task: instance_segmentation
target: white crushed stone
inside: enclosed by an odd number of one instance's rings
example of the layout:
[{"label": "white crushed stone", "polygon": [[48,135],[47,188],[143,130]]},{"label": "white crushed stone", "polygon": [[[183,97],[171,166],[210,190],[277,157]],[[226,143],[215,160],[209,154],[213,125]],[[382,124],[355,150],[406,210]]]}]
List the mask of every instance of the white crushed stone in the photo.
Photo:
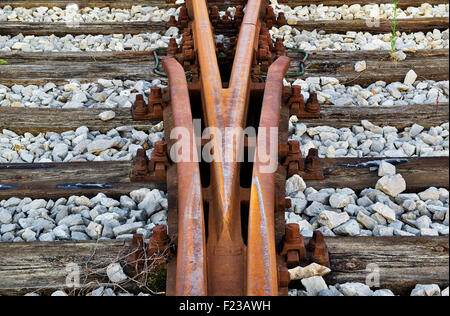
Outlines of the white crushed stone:
[{"label": "white crushed stone", "polygon": [[34,7],[30,8],[18,7],[13,8],[8,5],[0,9],[0,22],[8,21],[11,22],[28,22],[67,23],[83,23],[106,22],[168,22],[171,15],[175,15],[177,18],[180,8],[161,9],[157,7],[135,5],[129,9],[125,9],[105,7],[101,8],[95,7],[86,7],[80,8],[76,5],[71,4],[64,8],[56,7]]},{"label": "white crushed stone", "polygon": [[49,132],[36,135],[29,133],[23,135],[19,135],[11,131],[4,129],[0,132],[0,163],[7,163],[70,162],[77,161],[81,162],[86,161],[129,161],[134,158],[138,149],[143,148],[147,150],[148,157],[150,158],[155,142],[164,140],[163,125],[163,121],[146,131],[140,131],[136,130],[131,126],[124,126],[113,129],[104,134],[97,131],[90,131],[86,126],[81,126],[74,131],[72,130],[61,133]]},{"label": "white crushed stone", "polygon": [[[284,4],[279,4],[277,0],[270,0],[272,6],[276,14],[283,11],[289,24],[299,24],[303,21],[316,20],[367,20],[371,21],[375,18],[382,19],[392,19],[394,8],[393,3],[381,4],[372,4],[362,5],[358,4],[337,6],[326,6],[322,4],[317,5],[299,6],[292,8],[288,5]],[[397,19],[406,19],[424,17],[444,17],[449,16],[449,4],[431,5],[427,3],[423,3],[420,7],[409,7],[405,9],[397,8]]]},{"label": "white crushed stone", "polygon": [[347,85],[340,84],[338,78],[328,77],[309,77],[305,79],[297,79],[291,83],[284,81],[285,86],[294,85],[301,87],[305,102],[309,99],[310,93],[315,92],[319,103],[324,106],[399,106],[417,104],[440,104],[449,102],[449,81],[415,81],[411,84],[405,84],[402,82],[393,82],[388,84],[383,81],[378,81],[373,83],[366,87],[358,85]]},{"label": "white crushed stone", "polygon": [[[289,296],[366,296],[397,296],[391,290],[385,289],[372,289],[367,285],[362,283],[354,282],[343,283],[343,284],[325,285],[320,281],[315,279],[315,284],[311,281],[305,283],[309,286],[302,288],[289,290]],[[444,290],[441,291],[440,287],[435,284],[417,284],[410,294],[412,296],[448,296],[448,287]],[[319,291],[315,291],[319,285],[320,283],[320,288],[325,288]]]},{"label": "white crushed stone", "polygon": [[[407,127],[402,132],[391,126],[379,127],[367,121],[362,121],[360,125],[356,125],[349,128],[335,128],[327,126],[308,127],[294,116],[290,120],[289,126],[290,134],[290,139],[299,141],[303,155],[306,156],[310,148],[317,148],[321,157],[406,157],[449,156],[449,122],[445,123],[439,126],[432,127],[427,130],[417,124]],[[334,148],[330,151],[330,147]]]},{"label": "white crushed stone", "polygon": [[81,83],[76,80],[71,80],[67,83],[63,85],[57,85],[51,82],[45,84],[40,86],[32,85],[25,86],[21,85],[5,86],[0,84],[0,107],[55,108],[103,108],[107,109],[122,108],[130,108],[134,102],[137,94],[142,94],[148,97],[152,87],[167,87],[158,78],[150,82],[143,80],[138,81],[126,80],[112,80],[100,79],[96,82]]},{"label": "white crushed stone", "polygon": [[[0,201],[0,214],[9,214],[8,218],[4,217],[0,224],[0,242],[44,241],[48,242],[70,240],[92,240],[129,239],[136,233],[142,234],[145,239],[149,238],[155,225],[167,225],[167,196],[164,192],[157,190],[150,190],[145,188],[133,191],[128,195],[121,196],[119,200],[112,199],[101,193],[90,199],[84,196],[73,196],[56,200],[33,200],[29,198],[20,199],[14,198]],[[135,191],[144,194],[144,202],[135,199]]]},{"label": "white crushed stone", "polygon": [[[286,196],[291,200],[291,208],[286,211],[285,218],[287,223],[297,223],[300,227],[300,233],[305,237],[310,237],[313,230],[319,230],[326,236],[448,236],[449,232],[448,220],[449,206],[449,193],[445,188],[430,188],[417,194],[411,193],[397,193],[394,197],[376,189],[366,188],[358,195],[350,188],[337,189],[329,188],[319,190],[309,187],[302,191],[287,192]],[[404,191],[403,186],[396,192]],[[392,190],[396,189],[393,183]],[[309,229],[305,229],[308,225]]]},{"label": "white crushed stone", "polygon": [[[366,32],[349,31],[344,34],[328,33],[323,30],[312,30],[314,31],[300,30],[287,24],[281,27],[273,27],[269,31],[273,39],[281,38],[285,46],[310,51],[389,51],[391,48],[391,33],[377,34],[373,34]],[[449,28],[442,32],[436,29],[432,32],[426,32],[398,33],[395,49],[407,53],[419,50],[432,49],[447,49],[449,46]]]},{"label": "white crushed stone", "polygon": [[[146,81],[116,80],[100,79],[96,82],[81,83],[73,79],[63,85],[59,85],[49,82],[41,86],[33,85],[24,86],[20,85],[8,86],[0,85],[0,107],[84,108],[130,108],[134,102],[137,94],[143,94],[148,97],[150,93],[150,88],[156,86],[163,88],[166,87],[166,83],[157,78],[151,82]],[[395,82],[388,84],[382,81],[378,81],[364,88],[358,85],[348,86],[340,84],[338,79],[331,77],[309,77],[304,80],[299,78],[291,84],[301,86],[305,102],[313,91],[317,94],[319,103],[325,106],[396,106],[418,104],[440,104],[449,102],[449,81],[416,81],[411,85]],[[292,85],[286,81],[284,85]]]},{"label": "white crushed stone", "polygon": [[169,29],[165,34],[153,33],[144,33],[135,35],[127,34],[97,35],[75,35],[68,34],[62,37],[53,35],[45,36],[37,36],[31,35],[25,36],[21,34],[15,36],[5,35],[0,37],[0,51],[45,52],[86,52],[90,53],[95,52],[148,51],[152,51],[158,48],[166,48],[171,38],[175,38],[178,44],[181,42],[181,35],[176,27]]}]

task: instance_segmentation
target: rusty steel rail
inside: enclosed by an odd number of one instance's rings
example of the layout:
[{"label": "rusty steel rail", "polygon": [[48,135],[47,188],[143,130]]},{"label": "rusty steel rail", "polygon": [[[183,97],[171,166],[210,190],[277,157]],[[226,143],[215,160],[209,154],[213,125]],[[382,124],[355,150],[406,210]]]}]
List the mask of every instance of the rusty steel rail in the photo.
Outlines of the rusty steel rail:
[{"label": "rusty steel rail", "polygon": [[[259,296],[278,295],[277,264],[276,254],[274,213],[276,209],[275,200],[275,180],[274,173],[277,169],[278,161],[278,127],[282,100],[283,86],[283,79],[290,65],[290,58],[281,56],[269,68],[266,84],[259,127],[261,131],[258,135],[256,151],[254,160],[251,192],[248,235],[247,274],[247,287],[246,294],[252,296]],[[272,156],[267,162],[261,161],[259,152],[262,148],[269,149]],[[274,137],[269,130],[274,128],[277,132]],[[275,162],[275,166],[271,165]]]},{"label": "rusty steel rail", "polygon": [[[277,255],[277,248],[283,247],[290,259],[296,258],[297,244],[286,242],[284,247],[277,236],[284,235],[284,228],[275,225],[275,211],[285,209],[287,201],[279,196],[283,186],[279,182],[285,180],[289,164],[301,163],[301,157],[293,156],[285,144],[278,146],[279,140],[287,142],[287,135],[278,131],[283,105],[289,98],[283,84],[283,79],[290,65],[290,58],[271,41],[267,25],[273,22],[273,13],[266,0],[248,0],[244,16],[242,7],[232,23],[239,29],[239,35],[230,46],[232,62],[220,66],[218,52],[224,47],[215,44],[214,27],[217,23],[217,7],[209,9],[205,0],[186,0],[186,6],[181,9],[178,21],[172,20],[184,29],[180,49],[175,41],[170,42],[168,56],[162,62],[168,77],[170,98],[164,97],[160,90],[153,90],[147,105],[141,97],[131,109],[135,119],[146,119],[148,114],[162,113],[170,127],[165,134],[172,139],[171,157],[176,167],[177,189],[169,190],[169,200],[177,194],[173,212],[169,214],[169,233],[176,242],[176,261],[169,259],[168,292],[173,295],[252,296],[287,294],[286,261],[283,254]],[[167,162],[167,147],[161,147],[148,164],[142,151],[140,160],[135,158],[134,180],[146,180],[175,172]],[[193,114],[201,115],[208,135],[207,143],[197,141],[192,120]],[[257,128],[256,140],[244,137],[246,127]],[[209,152],[211,161],[200,160],[198,149],[204,154]],[[265,83],[257,80],[263,71],[267,72]],[[253,163],[240,160],[246,154],[253,159]],[[188,84],[185,71],[190,71],[192,83]],[[287,163],[279,161],[279,149]],[[288,104],[284,108],[283,116],[290,110]],[[293,94],[290,103],[298,102]],[[248,162],[253,167],[243,169]],[[253,152],[250,147],[256,145]]]},{"label": "rusty steel rail", "polygon": [[204,113],[208,127],[214,127],[211,134],[214,150],[210,173],[212,194],[209,212],[209,233],[207,243],[208,287],[208,295],[244,295],[245,286],[246,248],[241,234],[239,165],[235,157],[237,145],[235,135],[223,132],[226,127],[235,127],[245,128],[246,117],[249,98],[250,76],[261,23],[259,19],[264,2],[260,0],[252,0],[248,1],[246,12],[241,27],[228,89],[222,89],[222,82],[216,55],[216,51],[208,9],[205,1],[187,1],[188,11],[193,18],[193,31],[194,45],[197,51],[201,77],[201,89]]},{"label": "rusty steel rail", "polygon": [[[179,226],[177,271],[176,275],[177,279],[176,295],[207,295],[207,289],[205,239],[205,231],[202,195],[200,173],[197,154],[197,150],[192,150],[180,154],[180,159],[177,163],[178,175],[178,205],[179,213],[178,222]],[[163,60],[163,65],[170,81],[170,92],[173,111],[173,117],[175,126],[183,128],[181,132],[188,132],[187,136],[182,134],[180,138],[182,148],[196,149],[188,90],[187,81],[182,67],[175,59],[170,57]]]}]

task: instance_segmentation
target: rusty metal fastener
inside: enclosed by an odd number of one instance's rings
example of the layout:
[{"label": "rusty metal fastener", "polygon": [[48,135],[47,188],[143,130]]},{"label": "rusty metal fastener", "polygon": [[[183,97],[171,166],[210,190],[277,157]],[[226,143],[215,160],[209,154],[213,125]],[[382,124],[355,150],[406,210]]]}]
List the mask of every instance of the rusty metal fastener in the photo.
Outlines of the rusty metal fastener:
[{"label": "rusty metal fastener", "polygon": [[292,140],[288,142],[289,147],[289,151],[283,166],[287,166],[287,176],[288,178],[296,174],[300,176],[305,180],[323,180],[324,176],[318,152],[318,150],[314,148],[311,148],[308,153],[307,158],[303,161],[302,155],[298,141]]},{"label": "rusty metal fastener", "polygon": [[159,268],[166,264],[167,251],[169,247],[169,238],[167,232],[167,227],[163,225],[158,225],[153,228],[153,232],[151,237],[149,241],[149,245],[147,254],[149,262],[149,266],[153,268]]},{"label": "rusty metal fastener", "polygon": [[307,102],[306,101],[305,109],[307,113],[314,114],[320,116],[320,106],[317,98],[317,94],[315,92],[311,92],[310,96]]},{"label": "rusty metal fastener", "polygon": [[167,150],[167,143],[163,141],[159,141],[155,143],[155,147],[152,153],[150,161],[147,158],[145,150],[141,148],[136,151],[136,156],[133,160],[132,166],[132,170],[130,174],[130,181],[165,181],[167,168],[170,164],[168,157]]},{"label": "rusty metal fastener", "polygon": [[286,225],[286,230],[285,237],[282,250],[280,254],[282,256],[286,256],[286,263],[288,268],[293,268],[297,266],[306,266],[308,263],[306,249],[304,244],[304,240],[300,233],[299,225],[295,223],[291,223]]},{"label": "rusty metal fastener", "polygon": [[281,38],[277,38],[276,41],[275,46],[276,54],[276,58],[280,57],[281,56],[286,56],[286,48],[284,47],[283,40]]},{"label": "rusty metal fastener", "polygon": [[130,277],[134,277],[142,272],[145,266],[145,253],[143,235],[141,234],[134,234],[130,248],[128,257],[127,262],[124,268],[124,272]]},{"label": "rusty metal fastener", "polygon": [[273,7],[269,6],[268,6],[266,11],[266,15],[264,19],[264,21],[266,25],[266,27],[270,29],[275,25],[277,21],[276,20],[276,15],[275,15]]},{"label": "rusty metal fastener", "polygon": [[288,178],[294,175],[304,171],[304,164],[302,154],[300,149],[300,145],[298,141],[290,140],[292,141],[288,141],[288,145],[289,149],[285,162],[282,165],[287,166],[288,170],[287,175]]},{"label": "rusty metal fastener", "polygon": [[330,267],[329,254],[328,248],[325,242],[323,234],[319,231],[314,231],[313,236],[310,240],[308,244],[307,249],[310,254],[311,261],[321,265],[323,266]]},{"label": "rusty metal fastener", "polygon": [[275,210],[278,212],[284,211],[292,207],[292,204],[291,199],[290,199],[283,197],[277,197],[276,200],[276,205]]},{"label": "rusty metal fastener", "polygon": [[176,27],[178,24],[178,22],[175,16],[173,15],[171,16],[170,16],[169,20],[167,24],[167,25],[169,28],[172,27]]},{"label": "rusty metal fastener", "polygon": [[318,149],[312,147],[309,151],[307,156],[305,160],[305,168],[304,172],[298,174],[305,180],[323,180],[324,176],[319,156]]},{"label": "rusty metal fastener", "polygon": [[151,158],[149,164],[149,171],[154,173],[154,177],[158,179],[164,179],[165,181],[166,175],[166,168],[170,165],[168,157],[167,143],[164,141],[155,142],[154,149],[152,153]]},{"label": "rusty metal fastener", "polygon": [[175,56],[179,53],[179,48],[175,38],[170,38],[168,46],[167,56],[177,57]]},{"label": "rusty metal fastener", "polygon": [[235,28],[239,28],[241,25],[243,20],[244,14],[243,7],[242,5],[238,5],[237,7],[236,5],[236,9],[234,17],[234,24]]},{"label": "rusty metal fastener", "polygon": [[148,168],[148,159],[146,155],[146,153],[144,149],[138,149],[135,157],[133,160],[131,173],[130,178],[144,177],[148,175],[149,171]]},{"label": "rusty metal fastener", "polygon": [[283,26],[287,24],[287,22],[284,12],[280,12],[278,15],[277,20],[277,24],[279,27]]},{"label": "rusty metal fastener", "polygon": [[287,267],[284,265],[280,263],[277,267],[278,282],[279,290],[279,295],[286,296],[288,295],[288,286],[290,282],[290,275]]},{"label": "rusty metal fastener", "polygon": [[309,98],[305,106],[304,98],[301,92],[301,87],[294,85],[292,88],[292,93],[290,98],[288,102],[288,106],[290,107],[290,115],[295,115],[299,118],[320,118],[320,106],[318,102],[316,93],[312,92],[311,93]]},{"label": "rusty metal fastener", "polygon": [[219,25],[220,19],[219,9],[217,6],[213,6],[210,8],[210,12],[209,15],[211,23],[213,27],[217,27]]},{"label": "rusty metal fastener", "polygon": [[187,8],[186,6],[181,6],[179,13],[178,22],[178,27],[180,28],[184,28],[188,27],[189,22],[189,18]]},{"label": "rusty metal fastener", "polygon": [[144,100],[143,95],[137,95],[134,103],[131,109],[132,116],[133,120],[142,120],[163,119],[163,109],[166,105],[162,98],[162,91],[160,87],[152,87],[150,96],[147,104]]}]

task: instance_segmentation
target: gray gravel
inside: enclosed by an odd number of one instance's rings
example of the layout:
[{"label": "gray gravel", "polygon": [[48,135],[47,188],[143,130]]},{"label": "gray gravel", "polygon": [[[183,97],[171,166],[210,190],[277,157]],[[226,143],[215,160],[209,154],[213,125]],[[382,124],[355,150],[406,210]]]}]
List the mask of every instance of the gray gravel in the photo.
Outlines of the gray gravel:
[{"label": "gray gravel", "polygon": [[291,139],[300,141],[302,153],[306,156],[310,148],[318,148],[320,157],[378,157],[449,156],[449,122],[433,127],[428,130],[417,124],[407,127],[402,132],[391,126],[377,126],[368,121],[361,121],[361,125],[338,129],[328,126],[308,127],[294,116],[290,120],[289,127]]},{"label": "gray gravel", "polygon": [[285,214],[286,223],[297,223],[300,227],[301,234],[305,237],[312,237],[314,230],[319,230],[326,236],[449,236],[449,192],[444,188],[430,188],[417,194],[404,192],[406,188],[405,182],[402,176],[398,174],[393,176],[387,175],[379,179],[376,188],[366,188],[358,195],[350,188],[337,189],[331,188],[317,190],[306,186],[302,178],[296,175],[288,179],[286,196],[292,200],[292,206]]},{"label": "gray gravel", "polygon": [[64,162],[81,161],[130,161],[135,156],[138,149],[141,148],[147,149],[147,154],[149,158],[155,142],[160,141],[164,139],[163,127],[163,121],[146,131],[140,131],[136,130],[131,126],[122,126],[111,130],[104,134],[97,131],[91,131],[85,126],[81,126],[74,131],[72,130],[61,133],[49,132],[42,134],[34,135],[30,133],[19,135],[9,130],[3,129],[0,135],[0,163]]},{"label": "gray gravel", "polygon": [[[0,85],[0,107],[61,108],[130,108],[134,102],[137,94],[144,94],[149,97],[151,87],[158,86],[162,88],[166,87],[166,82],[156,79],[151,82],[146,81],[116,80],[100,79],[96,82],[82,83],[74,79],[63,85],[59,85],[49,82],[42,86],[32,85],[24,86],[20,85],[8,86]],[[325,106],[400,106],[404,105],[445,103],[449,102],[449,81],[415,81],[411,84],[406,84],[399,82],[388,84],[382,81],[378,81],[364,88],[358,85],[348,86],[340,84],[338,79],[330,77],[310,77],[305,79],[297,79],[292,84],[302,87],[302,93],[306,101],[309,97],[311,92],[317,93],[319,103]],[[292,85],[286,81],[284,85]]]},{"label": "gray gravel", "polygon": [[[25,36],[21,34],[14,36],[0,36],[0,51],[45,52],[77,52],[81,51],[92,52],[115,51],[151,51],[155,49],[167,47],[170,39],[174,37],[179,44],[181,40],[181,32],[175,27],[171,27],[164,34],[154,33],[145,33],[134,35],[129,34],[99,35],[78,35],[74,36],[69,34],[63,37],[51,36]],[[308,31],[300,31],[287,25],[279,28],[273,27],[270,31],[273,41],[277,38],[282,38],[285,46],[302,49],[308,51],[357,51],[390,50],[390,34],[378,34],[374,35],[367,33],[348,32],[343,34],[326,33],[320,30]],[[449,29],[442,32],[437,29],[426,34],[422,32],[414,33],[403,33],[398,35],[396,50],[403,51],[407,53],[427,49],[445,49],[449,47]]]},{"label": "gray gravel", "polygon": [[[173,8],[166,10],[148,6],[134,6],[130,9],[121,9],[105,7],[103,8],[94,8],[88,7],[80,9],[76,6],[72,4],[64,8],[55,7],[13,8],[8,5],[0,9],[0,21],[47,22],[63,22],[67,23],[86,22],[114,22],[151,21],[156,22],[167,21],[171,15],[178,16],[179,10]],[[393,12],[393,4],[382,4],[378,5],[372,4],[362,6],[358,4],[351,5],[335,6],[314,5],[291,7],[284,4],[278,4],[278,0],[270,0],[271,4],[276,14],[280,12],[284,12],[289,24],[294,25],[306,20],[341,20],[370,19],[375,18],[384,19],[388,19],[392,18]],[[398,9],[398,19],[410,18],[429,17],[445,17],[449,15],[449,4],[433,5],[425,3],[418,7],[410,7],[406,9]],[[184,0],[177,0],[176,3],[184,3]],[[234,8],[230,8],[230,12],[234,13]]]},{"label": "gray gravel", "polygon": [[[276,14],[280,12],[284,12],[288,23],[292,25],[301,24],[301,21],[314,20],[372,20],[373,18],[382,19],[392,19],[393,15],[394,7],[392,3],[382,4],[368,4],[363,6],[359,4],[336,6],[313,5],[305,6],[298,6],[293,8],[285,4],[279,4],[277,0],[270,0]],[[402,19],[426,17],[442,17],[449,16],[449,4],[431,5],[427,3],[423,3],[420,7],[409,7],[406,9],[397,8],[397,15],[398,19]]]},{"label": "gray gravel", "polygon": [[137,94],[145,94],[148,98],[151,87],[157,86],[162,88],[167,87],[158,78],[150,82],[146,81],[114,80],[99,79],[97,82],[85,83],[81,83],[75,80],[70,80],[67,84],[59,85],[49,82],[42,86],[32,85],[25,86],[19,85],[9,86],[0,85],[0,106],[10,107],[51,108],[130,108],[134,102]]},{"label": "gray gravel", "polygon": [[422,81],[416,81],[417,74],[412,70],[405,77],[404,82],[393,82],[389,84],[383,81],[378,81],[365,87],[358,85],[347,86],[339,83],[338,79],[331,77],[309,77],[305,79],[297,79],[292,84],[285,81],[285,85],[295,85],[301,87],[305,102],[309,97],[311,92],[315,92],[319,103],[325,106],[398,106],[417,104],[440,104],[449,102],[449,81],[440,81],[438,82],[430,80]]},{"label": "gray gravel", "polygon": [[[377,34],[373,34],[361,32],[349,31],[344,34],[328,33],[322,30],[302,31],[288,25],[279,28],[274,27],[269,31],[273,39],[279,38],[283,39],[285,46],[297,48],[309,51],[331,51],[369,51],[380,50],[389,51],[391,48],[390,44],[391,38],[391,33]],[[396,50],[400,50],[406,52],[415,52],[416,50],[433,49],[444,49],[449,47],[449,30],[441,31],[436,29],[431,32],[399,33],[397,35]]]},{"label": "gray gravel", "polygon": [[89,52],[119,51],[152,51],[158,48],[168,47],[168,44],[171,38],[175,38],[179,44],[181,40],[181,35],[177,27],[170,27],[164,34],[154,33],[144,33],[135,35],[127,34],[99,35],[78,35],[74,36],[70,34],[63,37],[58,37],[54,35],[44,36],[35,36],[33,35],[25,36],[21,34],[14,36],[5,35],[0,37],[0,51],[45,52],[78,52],[82,51]]},{"label": "gray gravel", "polygon": [[[396,296],[393,292],[387,289],[372,289],[364,283],[347,282],[349,283],[331,285],[327,286],[326,283],[323,289],[317,292],[313,292],[310,288],[294,289],[289,290],[289,296],[361,296]],[[412,296],[448,296],[448,287],[442,290],[437,284],[427,284],[425,285],[417,284],[410,294]],[[322,283],[323,279],[320,277],[313,277],[316,279],[310,282]]]},{"label": "gray gravel", "polygon": [[167,22],[172,14],[178,17],[179,8],[161,9],[157,7],[145,6],[134,6],[130,9],[124,9],[105,7],[101,8],[95,7],[94,8],[88,7],[80,8],[75,4],[69,4],[66,8],[54,7],[37,7],[27,8],[19,7],[13,8],[8,5],[0,9],[0,22],[4,21],[19,22],[45,22],[52,23],[57,22],[74,24],[75,23],[110,22],[129,22],[138,21]]},{"label": "gray gravel", "polygon": [[143,188],[132,192],[117,199],[112,199],[101,193],[90,199],[84,196],[73,196],[56,200],[33,199],[29,198],[19,199],[13,197],[7,200],[0,201],[0,242],[44,241],[48,242],[70,240],[89,240],[130,239],[134,233],[144,234],[144,238],[149,238],[155,225],[167,225],[167,195],[162,191]]}]

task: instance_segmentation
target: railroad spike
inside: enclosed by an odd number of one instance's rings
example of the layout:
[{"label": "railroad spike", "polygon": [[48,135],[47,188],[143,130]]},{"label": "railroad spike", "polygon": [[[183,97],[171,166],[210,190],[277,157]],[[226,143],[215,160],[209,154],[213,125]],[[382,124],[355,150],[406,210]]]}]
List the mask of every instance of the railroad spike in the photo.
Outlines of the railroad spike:
[{"label": "railroad spike", "polygon": [[305,105],[303,93],[302,95],[301,91],[301,87],[293,84],[292,89],[292,93],[290,98],[287,104],[290,108],[290,115],[296,115],[298,119],[313,118],[320,118],[320,106],[317,99],[317,93],[311,92],[308,100]]},{"label": "railroad spike", "polygon": [[129,254],[127,260],[127,262],[124,268],[124,272],[130,277],[132,278],[140,274],[144,269],[146,264],[145,251],[145,246],[142,234],[134,234],[131,245],[129,250]]},{"label": "railroad spike", "polygon": [[287,23],[287,22],[284,12],[279,12],[276,22],[277,22],[277,26],[280,27],[288,24]]},{"label": "railroad spike", "polygon": [[147,158],[146,153],[144,149],[138,149],[136,153],[136,157],[133,159],[132,168],[130,175],[130,180],[133,182],[143,181],[150,182],[162,182],[166,181],[167,168],[170,164],[167,151],[167,143],[163,141],[155,142],[155,146],[152,152],[150,160]]},{"label": "railroad spike", "polygon": [[328,248],[325,242],[323,234],[319,231],[314,231],[313,236],[310,240],[307,249],[310,254],[311,261],[315,263],[319,264],[323,266],[330,267],[329,254]]},{"label": "railroad spike", "polygon": [[305,108],[306,112],[313,114],[316,114],[320,116],[320,106],[317,97],[317,93],[313,92],[311,92],[308,100],[306,103]]},{"label": "railroad spike", "polygon": [[299,174],[304,171],[304,163],[301,150],[300,149],[300,145],[298,141],[292,140],[288,142],[288,148],[289,148],[287,156],[285,161],[282,165],[287,166],[287,177],[289,178],[295,174]]},{"label": "railroad spike", "polygon": [[321,162],[319,156],[318,149],[312,147],[309,151],[307,156],[305,160],[305,170],[299,174],[304,180],[323,180],[324,178],[323,169],[322,171]]},{"label": "railroad spike", "polygon": [[148,100],[148,105],[144,100],[144,96],[141,94],[137,95],[134,103],[131,109],[132,116],[133,120],[148,120],[163,119],[163,110],[166,105],[162,97],[162,91],[160,87],[152,87],[150,96]]},{"label": "railroad spike", "polygon": [[271,29],[276,23],[276,15],[275,15],[273,7],[269,6],[268,5],[266,12],[266,14],[264,20],[265,23],[267,28]]},{"label": "railroad spike", "polygon": [[149,267],[158,269],[165,265],[167,259],[169,247],[169,238],[167,232],[167,226],[162,225],[158,225],[153,228],[153,232],[151,237],[149,241],[147,256],[149,262],[148,265]]},{"label": "railroad spike", "polygon": [[167,24],[167,25],[169,28],[172,27],[177,27],[178,23],[178,22],[175,16],[173,15],[171,15]]},{"label": "railroad spike", "polygon": [[278,283],[280,296],[281,295],[287,296],[288,294],[288,287],[291,280],[290,281],[290,276],[288,268],[284,265],[280,263],[277,267],[277,269]]},{"label": "railroad spike", "polygon": [[286,225],[286,230],[285,237],[283,243],[283,247],[279,255],[286,257],[286,263],[288,268],[293,268],[297,266],[306,266],[308,263],[306,250],[303,237],[300,233],[299,225],[295,223],[291,223]]}]

